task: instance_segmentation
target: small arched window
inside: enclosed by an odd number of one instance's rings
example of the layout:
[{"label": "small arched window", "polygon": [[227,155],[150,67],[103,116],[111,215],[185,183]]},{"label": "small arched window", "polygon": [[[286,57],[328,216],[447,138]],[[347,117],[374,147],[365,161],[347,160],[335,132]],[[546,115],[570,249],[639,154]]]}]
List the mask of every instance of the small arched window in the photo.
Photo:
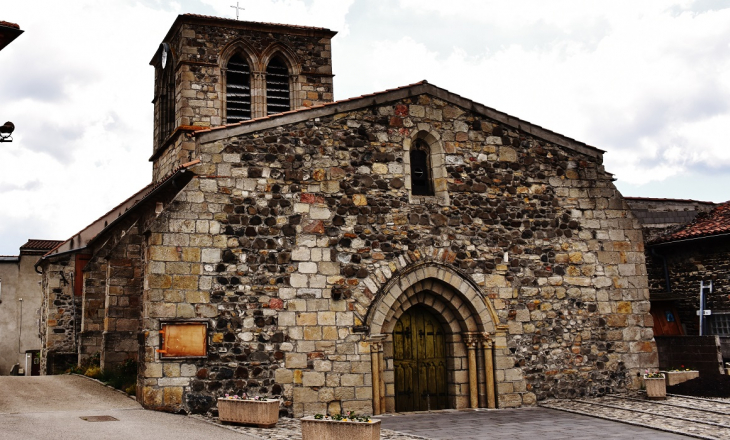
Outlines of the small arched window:
[{"label": "small arched window", "polygon": [[430,154],[429,146],[421,139],[417,139],[410,150],[410,160],[411,190],[413,195],[431,196],[434,195],[431,173]]},{"label": "small arched window", "polygon": [[270,62],[266,69],[267,115],[271,115],[291,110],[290,103],[289,71],[283,60],[279,57],[274,57]]},{"label": "small arched window", "polygon": [[226,123],[236,123],[242,121],[251,119],[251,75],[249,65],[245,58],[239,54],[235,54],[229,61],[227,65],[226,76]]}]

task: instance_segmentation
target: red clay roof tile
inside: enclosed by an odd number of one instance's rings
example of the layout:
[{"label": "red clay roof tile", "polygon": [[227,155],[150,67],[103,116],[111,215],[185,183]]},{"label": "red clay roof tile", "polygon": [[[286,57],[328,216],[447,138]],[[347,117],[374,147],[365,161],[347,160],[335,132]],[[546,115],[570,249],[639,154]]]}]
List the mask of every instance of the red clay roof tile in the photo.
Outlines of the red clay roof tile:
[{"label": "red clay roof tile", "polygon": [[25,244],[20,247],[21,250],[49,250],[54,248],[59,244],[63,243],[63,240],[53,240],[33,239],[29,239]]},{"label": "red clay roof tile", "polygon": [[650,244],[666,243],[695,238],[706,237],[730,233],[730,201],[720,204],[708,213],[701,213],[690,223],[676,231],[653,240]]}]

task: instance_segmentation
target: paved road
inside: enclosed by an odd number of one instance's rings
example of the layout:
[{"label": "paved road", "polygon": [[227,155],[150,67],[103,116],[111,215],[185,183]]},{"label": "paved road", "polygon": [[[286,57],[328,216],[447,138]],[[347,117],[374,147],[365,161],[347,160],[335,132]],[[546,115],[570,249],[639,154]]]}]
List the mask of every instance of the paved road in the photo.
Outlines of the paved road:
[{"label": "paved road", "polygon": [[[145,410],[135,401],[118,392],[89,379],[77,376],[62,375],[58,376],[20,377],[0,376],[0,440],[83,440],[87,439],[102,440],[178,440],[183,439],[250,440],[254,438],[223,428],[214,426],[199,419],[178,415]],[[89,421],[82,419],[91,416],[111,416],[118,421]]]},{"label": "paved road", "polygon": [[663,440],[685,440],[689,437],[571,413],[544,408],[522,408],[514,409],[463,411],[447,411],[428,414],[424,413],[404,415],[380,416],[382,427],[404,433],[434,439],[482,440],[496,438],[518,440],[569,440],[588,439],[635,440],[640,439]]}]

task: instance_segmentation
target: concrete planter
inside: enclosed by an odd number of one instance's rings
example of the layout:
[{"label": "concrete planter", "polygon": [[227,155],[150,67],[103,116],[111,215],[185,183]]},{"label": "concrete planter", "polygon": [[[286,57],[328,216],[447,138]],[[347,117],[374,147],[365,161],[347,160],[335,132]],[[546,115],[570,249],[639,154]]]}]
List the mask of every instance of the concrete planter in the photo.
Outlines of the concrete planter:
[{"label": "concrete planter", "polygon": [[657,400],[666,400],[666,383],[664,377],[658,378],[647,378],[645,374],[644,380],[647,396],[648,399]]},{"label": "concrete planter", "polygon": [[244,424],[256,425],[263,428],[269,428],[275,426],[278,421],[280,400],[273,399],[256,401],[254,400],[242,400],[218,398],[218,406],[219,418],[222,422]]},{"label": "concrete planter", "polygon": [[699,377],[699,371],[695,370],[690,371],[669,371],[663,372],[666,378],[666,385],[669,386],[675,385],[695,378]]},{"label": "concrete planter", "polygon": [[372,420],[372,422],[359,422],[324,420],[316,420],[312,415],[301,419],[302,440],[380,440],[381,420]]}]

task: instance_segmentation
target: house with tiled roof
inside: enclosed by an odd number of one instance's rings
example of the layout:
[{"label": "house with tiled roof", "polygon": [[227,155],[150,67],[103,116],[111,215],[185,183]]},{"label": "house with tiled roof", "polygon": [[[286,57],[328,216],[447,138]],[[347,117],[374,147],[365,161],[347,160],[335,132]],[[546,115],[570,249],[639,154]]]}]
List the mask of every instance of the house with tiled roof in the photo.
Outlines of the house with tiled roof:
[{"label": "house with tiled roof", "polygon": [[[716,336],[722,347],[722,357],[730,361],[730,202],[709,205],[703,202],[694,202],[704,204],[705,209],[698,210],[691,220],[667,228],[664,234],[656,234],[646,242],[647,250],[646,255],[655,334],[658,338],[663,336],[694,335]],[[714,359],[715,371],[719,370],[717,356],[709,355]],[[701,302],[700,291],[704,286],[703,298]],[[699,312],[701,308],[705,311],[700,319]]]},{"label": "house with tiled roof", "polygon": [[18,256],[0,256],[0,336],[0,375],[40,375],[40,358],[41,340],[39,336],[38,318],[42,300],[41,275],[33,268],[39,257],[59,244],[60,241],[31,239],[20,247]]},{"label": "house with tiled roof", "polygon": [[180,15],[150,61],[155,70],[152,184],[42,257],[37,266],[43,273],[43,367],[49,373],[66,357],[89,358],[99,352],[102,369],[133,359],[139,363],[137,398],[145,407],[170,411],[200,413],[215,411],[217,399],[226,393],[265,394],[280,399],[282,414],[293,416],[348,410],[375,414],[435,409],[528,407],[546,398],[594,395],[639,388],[638,373],[658,365],[650,318],[641,224],[613,184],[613,176],[602,167],[604,151],[424,82],[348,99],[334,100],[331,42],[336,33],[327,29]]}]

